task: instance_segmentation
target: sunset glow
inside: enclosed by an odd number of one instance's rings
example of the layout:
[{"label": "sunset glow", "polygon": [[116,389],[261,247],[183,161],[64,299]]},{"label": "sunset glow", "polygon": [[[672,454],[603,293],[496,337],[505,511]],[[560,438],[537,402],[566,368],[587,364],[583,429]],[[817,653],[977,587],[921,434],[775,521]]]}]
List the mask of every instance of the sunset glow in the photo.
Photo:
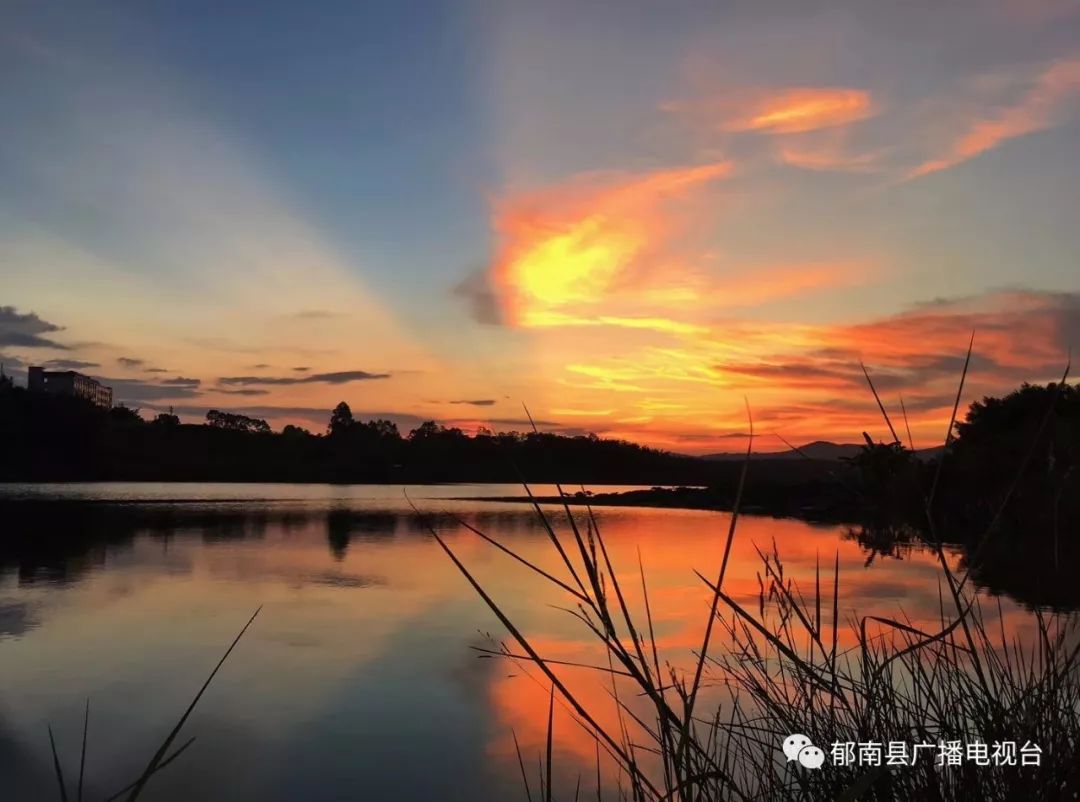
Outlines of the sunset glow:
[{"label": "sunset glow", "polygon": [[[971,332],[975,353],[964,401],[1057,377],[1080,342],[1076,192],[1080,78],[1076,8],[1064,3],[1003,3],[952,4],[947,12],[909,7],[810,11],[797,22],[759,8],[582,8],[568,2],[545,14],[533,3],[471,4],[417,27],[392,8],[373,21],[357,10],[318,32],[326,44],[294,55],[300,21],[255,20],[253,30],[229,15],[220,36],[193,46],[165,7],[54,18],[30,4],[6,16],[1,66],[14,91],[0,162],[8,192],[0,203],[0,363],[21,383],[29,365],[76,369],[111,383],[118,399],[150,416],[170,408],[190,422],[216,407],[323,432],[332,406],[347,400],[357,416],[391,418],[406,431],[428,419],[465,428],[525,429],[524,402],[545,430],[620,437],[689,454],[743,448],[749,404],[764,452],[814,438],[856,443],[883,425],[858,364],[865,364],[893,410],[902,396],[916,442],[940,441]],[[397,24],[416,33],[397,52],[376,33]]]}]

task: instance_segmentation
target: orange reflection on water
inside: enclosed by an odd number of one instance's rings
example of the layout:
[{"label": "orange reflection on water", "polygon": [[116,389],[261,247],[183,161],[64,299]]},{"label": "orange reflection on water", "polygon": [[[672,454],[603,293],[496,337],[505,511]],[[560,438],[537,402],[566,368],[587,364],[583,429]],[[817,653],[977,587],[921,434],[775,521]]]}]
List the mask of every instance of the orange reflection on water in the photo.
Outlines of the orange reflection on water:
[{"label": "orange reflection on water", "polygon": [[[520,792],[515,734],[531,777],[545,748],[550,683],[532,666],[478,657],[469,646],[492,647],[484,632],[520,651],[396,491],[391,498],[306,499],[291,506],[203,500],[197,505],[119,505],[96,525],[80,517],[71,520],[56,554],[38,548],[0,565],[0,602],[8,613],[22,610],[24,625],[0,636],[0,731],[29,751],[24,770],[40,767],[48,778],[49,754],[39,735],[41,721],[78,722],[88,695],[101,724],[95,747],[95,777],[126,777],[139,767],[131,744],[147,743],[172,721],[251,610],[262,603],[263,613],[213,684],[190,726],[210,744],[168,800],[215,797],[227,786],[238,800],[288,799],[290,787],[326,787],[343,795],[360,787],[403,802],[433,798],[428,778],[396,772],[393,757],[404,751],[438,771],[476,775],[468,799],[504,799]],[[541,655],[560,662],[553,669],[598,724],[617,738],[621,725],[608,674],[561,663],[607,666],[606,655],[583,623],[558,608],[572,606],[572,598],[440,513],[446,508],[553,574],[566,578],[566,570],[529,507],[521,504],[418,499],[456,554]],[[786,578],[809,600],[820,562],[824,639],[831,639],[832,565],[840,561],[840,648],[856,644],[850,621],[868,613],[899,618],[932,632],[939,623],[939,571],[933,555],[915,550],[867,564],[867,553],[840,527],[745,516],[738,524],[724,590],[757,616],[762,562],[757,550],[780,553]],[[730,516],[711,512],[603,507],[595,510],[615,572],[635,621],[646,621],[639,558],[644,569],[660,663],[685,668],[700,645],[711,593],[693,571],[715,578],[722,557]],[[554,719],[557,782],[572,789],[578,773],[595,782],[596,741],[558,699]],[[1030,632],[1033,619],[1015,604],[1003,599],[1004,627],[1009,634]],[[647,723],[653,714],[626,682],[618,682],[619,698]],[[700,702],[705,708],[726,698],[714,670]],[[719,657],[727,647],[727,635],[718,627],[710,653]],[[555,511],[552,518],[569,547],[565,516]],[[600,771],[617,783],[615,765],[605,755]]]},{"label": "orange reflection on water", "polygon": [[[880,557],[867,567],[867,552],[840,526],[815,527],[801,521],[743,517],[737,527],[723,590],[756,619],[762,587],[768,587],[760,552],[779,554],[785,582],[812,612],[815,608],[816,574],[820,571],[821,638],[831,643],[834,564],[839,564],[837,645],[841,651],[857,648],[859,618],[872,614],[897,619],[928,632],[940,630],[941,571],[934,554],[910,549],[899,559]],[[647,625],[639,557],[644,568],[655,639],[665,680],[668,662],[678,670],[692,669],[695,650],[700,650],[712,592],[693,572],[714,578],[720,565],[730,517],[726,514],[677,511],[607,509],[596,511],[618,582],[637,628],[646,633]],[[542,605],[571,606],[569,594],[555,592],[535,600],[531,614],[515,622],[541,657],[555,661],[551,668],[600,727],[617,739],[625,726],[642,738],[642,730],[624,715],[621,721],[609,673],[559,664],[564,661],[606,667],[607,657],[601,643],[588,629],[564,612]],[[488,749],[501,760],[516,761],[515,736],[529,766],[546,748],[549,682],[534,665],[507,662],[490,677],[489,700],[502,726]],[[556,704],[554,720],[555,740],[566,771],[589,777],[595,772],[597,741],[565,704]],[[616,682],[621,701],[648,723],[656,713],[627,679]],[[1021,633],[1033,626],[1030,615],[1010,602],[1001,609],[1005,631]],[[728,697],[720,670],[707,670],[703,704],[714,706]],[[729,643],[723,627],[716,628],[709,655],[722,656]],[[531,540],[526,557],[542,562],[552,546]],[[870,621],[866,631],[871,638],[888,634],[887,627]],[[983,614],[996,631],[997,606],[986,603]],[[604,774],[613,780],[615,764],[605,756],[601,762]],[[558,563],[549,560],[543,567],[558,574]],[[522,649],[508,640],[510,651],[520,654]],[[617,609],[614,593],[608,588],[613,607]]]}]

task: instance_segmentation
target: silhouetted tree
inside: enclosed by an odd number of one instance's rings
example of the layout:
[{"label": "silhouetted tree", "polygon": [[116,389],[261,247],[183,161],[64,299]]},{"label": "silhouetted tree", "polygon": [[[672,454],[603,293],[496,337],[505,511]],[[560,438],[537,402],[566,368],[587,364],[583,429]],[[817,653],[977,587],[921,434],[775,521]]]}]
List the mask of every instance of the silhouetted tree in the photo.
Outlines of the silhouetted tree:
[{"label": "silhouetted tree", "polygon": [[438,436],[444,431],[444,427],[432,420],[428,420],[409,432],[408,439],[412,442],[432,439]]},{"label": "silhouetted tree", "polygon": [[391,421],[383,419],[373,419],[366,424],[371,433],[380,439],[387,440],[400,440],[401,438],[397,425]]},{"label": "silhouetted tree", "polygon": [[216,410],[208,410],[206,417],[206,424],[213,428],[256,434],[271,434],[271,428],[265,420],[234,413],[228,413]]},{"label": "silhouetted tree", "polygon": [[144,422],[139,414],[139,410],[130,408],[123,404],[119,404],[109,410],[108,415],[115,422],[123,424],[139,424]]},{"label": "silhouetted tree", "polygon": [[342,401],[334,409],[331,414],[327,432],[330,436],[339,438],[350,432],[354,427],[356,422],[353,417],[350,407],[346,402]]},{"label": "silhouetted tree", "polygon": [[[972,469],[979,463],[990,462],[984,468],[1002,467],[1008,471],[1009,463],[1016,464],[1031,452],[1031,469],[1044,473],[1063,473],[1080,462],[1080,388],[1066,384],[1025,385],[1001,398],[986,397],[970,405],[964,421],[956,423],[957,437],[951,448],[952,455],[958,460],[970,461]],[[992,452],[994,460],[986,459]]]},{"label": "silhouetted tree", "polygon": [[896,499],[900,492],[901,486],[912,479],[916,464],[912,453],[898,442],[886,443],[876,442],[864,431],[865,444],[854,456],[842,459],[854,468],[859,489],[867,498],[878,506]]},{"label": "silhouetted tree", "polygon": [[1044,386],[1025,384],[1002,398],[987,397],[970,405],[964,421],[956,424],[957,438],[950,447],[945,469],[958,490],[954,495],[963,506],[965,515],[982,520],[996,516],[1004,503],[1006,517],[1030,527],[1035,520],[1044,520],[1048,526],[1062,525],[1060,517],[1071,509],[1074,514],[1080,513],[1077,492],[1080,488],[1080,387],[1052,383]]},{"label": "silhouetted tree", "polygon": [[153,425],[167,427],[175,427],[180,425],[180,421],[179,417],[171,413],[159,413],[152,421]]},{"label": "silhouetted tree", "polygon": [[311,438],[315,436],[308,430],[302,427],[290,424],[287,424],[282,431],[282,435],[287,438],[299,439],[300,438]]}]

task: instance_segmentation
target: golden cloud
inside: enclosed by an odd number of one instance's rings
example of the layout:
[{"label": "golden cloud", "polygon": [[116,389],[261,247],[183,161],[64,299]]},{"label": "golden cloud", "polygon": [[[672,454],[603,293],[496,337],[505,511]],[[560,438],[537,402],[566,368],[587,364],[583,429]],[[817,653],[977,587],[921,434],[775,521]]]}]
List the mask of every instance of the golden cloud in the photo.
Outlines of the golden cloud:
[{"label": "golden cloud", "polygon": [[[588,176],[540,192],[506,199],[496,209],[494,226],[502,242],[491,274],[507,321],[519,326],[544,326],[571,319],[558,317],[568,309],[586,308],[631,285],[640,283],[651,268],[650,258],[663,248],[675,227],[671,202],[731,174],[731,163],[724,162],[613,178]],[[645,325],[649,322],[635,324],[627,318],[612,325]]]},{"label": "golden cloud", "polygon": [[975,349],[966,387],[965,404],[982,395],[1004,393],[1025,381],[1048,381],[1060,376],[1070,346],[1080,342],[1080,295],[1029,291],[1011,291],[919,305],[896,315],[854,324],[811,325],[735,322],[712,326],[707,335],[688,337],[680,349],[644,347],[612,357],[568,364],[565,371],[592,383],[575,386],[585,394],[574,399],[583,408],[611,397],[610,390],[634,388],[606,419],[580,420],[600,433],[646,441],[685,451],[738,450],[739,443],[728,438],[745,428],[744,396],[750,401],[759,432],[779,432],[792,441],[823,438],[851,442],[864,430],[880,433],[881,420],[859,364],[865,362],[886,402],[899,417],[898,396],[902,394],[915,438],[925,446],[940,441],[963,366],[968,338],[975,332]]},{"label": "golden cloud", "polygon": [[795,133],[848,124],[865,119],[875,112],[869,92],[855,89],[826,87],[790,89],[761,99],[749,109],[747,115],[731,121],[725,126],[727,130],[738,131],[752,130],[773,133]]},{"label": "golden cloud", "polygon": [[878,109],[868,91],[844,87],[794,87],[750,90],[733,90],[710,98],[665,103],[661,108],[680,117],[694,127],[723,132],[757,132],[769,134],[793,134],[846,125],[866,119],[876,114]]}]

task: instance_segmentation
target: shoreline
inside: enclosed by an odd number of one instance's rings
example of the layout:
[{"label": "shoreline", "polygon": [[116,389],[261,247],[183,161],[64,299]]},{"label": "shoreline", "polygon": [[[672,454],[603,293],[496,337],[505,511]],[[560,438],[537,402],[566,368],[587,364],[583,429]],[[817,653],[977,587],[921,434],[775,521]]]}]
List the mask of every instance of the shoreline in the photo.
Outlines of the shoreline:
[{"label": "shoreline", "polygon": [[[675,509],[731,513],[734,504],[715,492],[705,488],[681,487],[657,488],[610,493],[575,493],[562,496],[468,496],[456,497],[451,500],[502,503],[535,503],[548,506],[633,507],[656,509]],[[740,505],[740,514],[799,520],[817,524],[857,525],[859,518],[858,511],[849,507],[845,508],[789,504],[767,505],[744,503]]]}]

